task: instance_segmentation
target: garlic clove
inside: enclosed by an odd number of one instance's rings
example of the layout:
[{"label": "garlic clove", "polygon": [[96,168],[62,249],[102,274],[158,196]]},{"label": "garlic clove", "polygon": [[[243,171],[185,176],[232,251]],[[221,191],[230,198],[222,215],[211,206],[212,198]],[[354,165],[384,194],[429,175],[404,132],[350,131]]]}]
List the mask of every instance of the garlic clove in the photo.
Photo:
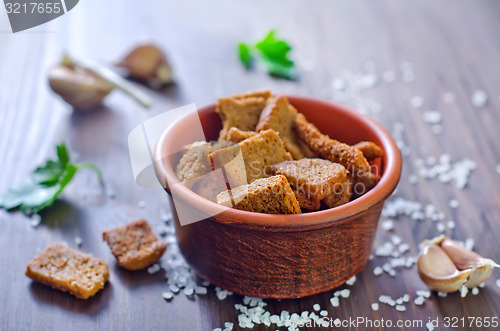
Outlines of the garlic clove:
[{"label": "garlic clove", "polygon": [[468,288],[472,288],[476,287],[481,283],[487,280],[490,276],[495,266],[495,264],[492,260],[488,259],[482,259],[481,263],[483,263],[483,265],[477,266],[473,268],[473,270],[470,275],[468,280],[464,285]]},{"label": "garlic clove", "polygon": [[103,100],[115,87],[107,81],[87,70],[77,67],[70,67],[62,65],[58,65],[49,70],[49,84],[53,91],[58,94],[68,103],[78,110],[90,110],[95,108],[101,104]]},{"label": "garlic clove", "polygon": [[127,69],[131,77],[140,80],[144,81],[153,87],[158,88],[173,81],[172,70],[167,60],[165,55],[159,47],[153,44],[144,44],[135,48],[121,61],[116,65]]},{"label": "garlic clove", "polygon": [[439,246],[433,243],[424,246],[418,257],[417,265],[420,277],[432,290],[443,292],[452,292],[456,291],[466,282],[472,270],[467,270],[459,271],[456,267],[453,262]]},{"label": "garlic clove", "polygon": [[440,246],[446,253],[450,258],[459,270],[463,270],[475,267],[481,259],[483,259],[480,255],[467,249],[450,238],[446,238],[441,242]]}]

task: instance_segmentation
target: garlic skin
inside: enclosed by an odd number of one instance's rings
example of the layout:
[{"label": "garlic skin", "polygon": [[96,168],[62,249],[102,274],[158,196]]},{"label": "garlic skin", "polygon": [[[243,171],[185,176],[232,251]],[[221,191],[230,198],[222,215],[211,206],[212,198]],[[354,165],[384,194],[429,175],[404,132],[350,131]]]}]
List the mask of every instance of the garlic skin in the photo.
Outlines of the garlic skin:
[{"label": "garlic skin", "polygon": [[456,242],[443,236],[424,241],[421,245],[421,250],[418,258],[417,265],[418,271],[422,281],[432,289],[441,292],[453,292],[457,291],[463,286],[470,288],[476,287],[490,276],[494,268],[499,266],[493,260],[484,258],[477,254],[468,250]]},{"label": "garlic skin", "polygon": [[164,85],[171,83],[173,80],[172,69],[166,58],[166,56],[158,46],[149,43],[138,46],[131,51],[126,57],[117,64],[117,66],[122,67],[128,70],[130,77],[146,82],[153,88],[159,88]]},{"label": "garlic skin", "polygon": [[85,69],[74,66],[73,67],[60,64],[49,70],[49,84],[53,91],[61,96],[65,101],[71,105],[77,110],[89,111],[95,108],[101,104],[103,100],[114,88],[112,84],[93,73]]}]

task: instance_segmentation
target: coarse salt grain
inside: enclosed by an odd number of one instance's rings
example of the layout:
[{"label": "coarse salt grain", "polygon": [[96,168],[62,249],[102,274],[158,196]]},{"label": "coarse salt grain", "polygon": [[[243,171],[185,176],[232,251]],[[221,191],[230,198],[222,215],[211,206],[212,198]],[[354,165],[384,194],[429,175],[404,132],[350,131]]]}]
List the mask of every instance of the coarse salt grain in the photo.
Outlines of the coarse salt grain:
[{"label": "coarse salt grain", "polygon": [[406,307],[402,305],[396,305],[395,309],[398,311],[402,312],[406,311]]},{"label": "coarse salt grain", "polygon": [[150,274],[153,274],[159,271],[160,271],[161,268],[159,264],[157,263],[156,263],[151,266],[147,268],[147,272]]},{"label": "coarse salt grain", "polygon": [[473,287],[475,288],[472,288],[471,292],[473,295],[477,295],[479,293],[479,289],[477,287]]},{"label": "coarse salt grain", "polygon": [[439,292],[436,294],[440,297],[447,297],[447,293],[445,292]]},{"label": "coarse salt grain", "polygon": [[479,89],[475,91],[474,92],[471,97],[471,102],[473,106],[477,108],[481,108],[485,106],[487,101],[487,95],[485,91]]},{"label": "coarse salt grain", "polygon": [[449,206],[452,208],[458,208],[459,206],[459,201],[455,199],[453,199],[449,201]]},{"label": "coarse salt grain", "polygon": [[386,220],[381,223],[382,230],[383,228],[386,231],[390,231],[394,229],[394,221],[392,220]]},{"label": "coarse salt grain", "polygon": [[357,279],[356,275],[352,276],[348,281],[347,279],[346,284],[350,286],[354,285],[354,283],[355,283]]},{"label": "coarse salt grain", "polygon": [[391,238],[391,242],[392,241],[394,245],[399,245],[402,241],[402,240],[399,236],[395,235],[394,234]]},{"label": "coarse salt grain", "polygon": [[418,176],[414,174],[410,175],[408,178],[408,182],[409,180],[410,184],[417,184],[418,182]]},{"label": "coarse salt grain", "polygon": [[138,206],[140,209],[144,209],[146,206],[147,205],[146,202],[141,200],[141,201],[138,202]]},{"label": "coarse salt grain", "polygon": [[466,297],[468,293],[468,288],[466,286],[462,285],[459,290],[460,294],[462,298]]},{"label": "coarse salt grain", "polygon": [[81,247],[83,242],[82,238],[80,237],[75,237],[74,242],[75,240],[75,244],[79,247]]},{"label": "coarse salt grain", "polygon": [[414,304],[417,305],[423,305],[425,301],[425,298],[422,296],[418,296],[418,297],[414,299]]},{"label": "coarse salt grain", "polygon": [[436,229],[441,233],[445,232],[446,228],[445,224],[439,222],[439,223],[436,224]]},{"label": "coarse salt grain", "polygon": [[338,307],[339,305],[339,298],[336,296],[335,296],[331,298],[330,301],[331,305],[334,307]]},{"label": "coarse salt grain", "polygon": [[371,307],[373,311],[378,311],[379,309],[379,304],[377,303],[373,303],[372,302]]},{"label": "coarse salt grain", "polygon": [[320,315],[324,317],[328,316],[328,311],[324,310],[322,310],[321,312],[320,310]]},{"label": "coarse salt grain", "polygon": [[321,309],[320,305],[316,303],[316,304],[313,305],[313,309],[316,311],[319,311]]},{"label": "coarse salt grain", "polygon": [[340,296],[342,296],[344,298],[348,298],[350,295],[350,289],[344,289],[340,291]]},{"label": "coarse salt grain", "polygon": [[465,248],[471,251],[473,250],[475,243],[474,239],[469,237],[470,238],[466,238],[464,245]]},{"label": "coarse salt grain", "polygon": [[163,292],[162,295],[165,300],[171,300],[173,297],[173,293],[171,292]]},{"label": "coarse salt grain", "polygon": [[500,279],[497,279],[496,282],[496,286],[500,288]]},{"label": "coarse salt grain", "polygon": [[382,274],[383,273],[383,269],[379,266],[375,267],[373,270],[373,274],[376,276],[378,276]]},{"label": "coarse salt grain", "polygon": [[410,103],[412,107],[417,108],[417,109],[422,107],[423,105],[423,98],[419,96],[414,96],[410,99]]},{"label": "coarse salt grain", "polygon": [[454,221],[450,220],[447,222],[447,227],[450,229],[454,229],[456,225]]},{"label": "coarse salt grain", "polygon": [[423,116],[423,120],[427,123],[432,124],[437,124],[441,123],[442,119],[442,116],[440,112],[436,111],[425,111],[422,116]]},{"label": "coarse salt grain", "polygon": [[434,330],[434,326],[432,322],[430,322],[430,321],[426,323],[426,327],[428,331],[432,331]]}]

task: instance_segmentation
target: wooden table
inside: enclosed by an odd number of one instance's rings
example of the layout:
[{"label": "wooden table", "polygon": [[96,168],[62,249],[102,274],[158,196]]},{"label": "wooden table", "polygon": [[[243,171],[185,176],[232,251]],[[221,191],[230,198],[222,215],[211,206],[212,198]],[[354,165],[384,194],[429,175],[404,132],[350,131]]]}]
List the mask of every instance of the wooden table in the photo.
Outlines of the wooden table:
[{"label": "wooden table", "polygon": [[[500,122],[500,76],[498,66],[500,55],[500,3],[496,1],[355,1],[258,1],[249,6],[235,1],[134,2],[85,0],[62,18],[23,33],[11,34],[2,8],[0,46],[0,192],[25,179],[34,167],[53,155],[55,143],[66,141],[76,159],[94,162],[102,169],[107,186],[117,192],[114,200],[100,190],[96,177],[91,171],[81,171],[57,203],[45,213],[42,224],[34,229],[22,214],[0,211],[0,329],[73,330],[91,329],[146,330],[212,330],[230,320],[238,330],[237,313],[233,305],[242,302],[242,296],[233,295],[222,301],[217,299],[211,286],[208,295],[188,299],[181,293],[168,303],[160,295],[166,288],[164,273],[128,272],[120,269],[100,237],[103,230],[143,216],[152,223],[156,232],[162,229],[161,215],[169,210],[164,191],[138,187],[133,178],[128,155],[127,134],[146,119],[170,109],[190,103],[202,105],[213,101],[216,97],[259,87],[270,87],[277,93],[295,93],[324,98],[332,98],[332,81],[346,69],[354,73],[363,73],[371,60],[377,67],[378,83],[372,88],[358,91],[363,100],[369,100],[371,114],[390,131],[402,123],[405,129],[401,137],[412,151],[404,159],[403,173],[396,196],[434,206],[457,224],[445,232],[457,239],[475,238],[477,252],[500,262],[500,176],[494,169],[500,162],[499,126]],[[363,317],[375,320],[408,321],[440,318],[440,328],[445,317],[498,317],[500,313],[500,289],[494,284],[500,274],[497,270],[478,295],[438,297],[434,294],[423,306],[414,306],[415,290],[426,289],[415,269],[400,268],[394,278],[386,274],[376,277],[371,271],[389,260],[376,256],[358,276],[348,299],[341,299],[340,307],[334,308],[328,303],[334,291],[297,300],[267,300],[270,313],[312,311],[313,304],[318,303],[334,318],[345,319]],[[175,71],[177,84],[155,93],[141,86],[154,100],[153,110],[146,111],[119,92],[114,92],[99,111],[76,114],[47,87],[47,70],[58,61],[64,49],[76,56],[112,64],[137,42],[152,39],[167,51]],[[90,300],[82,301],[34,283],[24,275],[25,266],[39,251],[52,242],[63,241],[76,248],[74,237],[83,238],[82,250],[105,259],[110,265],[111,281],[102,292]],[[236,59],[235,46],[239,40],[257,40],[273,27],[295,46],[293,54],[301,73],[299,81],[274,80],[261,72],[246,72]],[[454,163],[468,157],[477,163],[467,187],[461,191],[452,183],[420,178],[416,184],[409,183],[410,175],[419,173],[415,163],[418,158],[437,157],[447,152]],[[410,245],[408,256],[417,254],[419,241],[440,234],[431,220],[418,222],[402,216],[397,219],[392,233],[379,229],[377,239],[379,245],[397,235]],[[370,307],[382,293],[397,299],[407,292],[412,297],[405,313],[381,303],[379,312]],[[422,112],[437,109],[442,115],[442,133],[434,134],[431,125],[423,121]],[[489,97],[486,106],[478,109],[471,104],[471,96],[476,89],[484,90]],[[423,109],[413,108],[409,102],[414,95],[423,97]],[[445,102],[443,96],[448,92],[454,93],[454,102]],[[448,206],[451,199],[457,199],[461,205],[455,209]],[[402,75],[401,66],[408,71],[409,66],[414,77]],[[139,208],[139,201],[147,202],[145,208]]]}]

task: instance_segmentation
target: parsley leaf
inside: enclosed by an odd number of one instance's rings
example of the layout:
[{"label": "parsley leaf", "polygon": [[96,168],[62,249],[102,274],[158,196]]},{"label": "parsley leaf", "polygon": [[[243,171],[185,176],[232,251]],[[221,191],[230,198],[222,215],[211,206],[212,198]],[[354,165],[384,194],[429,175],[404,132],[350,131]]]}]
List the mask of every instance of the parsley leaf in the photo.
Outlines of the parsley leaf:
[{"label": "parsley leaf", "polygon": [[248,68],[250,67],[252,63],[251,48],[248,44],[244,43],[239,43],[238,48],[239,54],[239,58],[243,65]]},{"label": "parsley leaf", "polygon": [[[295,62],[289,58],[289,53],[292,48],[289,43],[284,40],[277,38],[275,30],[271,30],[264,38],[256,43],[253,48],[258,51],[259,57],[266,67],[268,74],[294,80],[296,76]],[[252,58],[252,47],[245,43],[240,43],[238,46],[240,61],[247,67],[251,66]]]},{"label": "parsley leaf", "polygon": [[57,198],[71,180],[78,170],[84,168],[90,168],[97,172],[101,185],[103,182],[102,175],[98,167],[93,164],[84,162],[75,164],[72,164],[66,147],[64,142],[56,147],[58,160],[48,160],[44,166],[36,168],[33,172],[29,181],[17,185],[13,187],[6,193],[0,196],[0,208],[8,210],[13,210],[18,209],[28,216],[39,213],[43,209],[51,205]]}]

